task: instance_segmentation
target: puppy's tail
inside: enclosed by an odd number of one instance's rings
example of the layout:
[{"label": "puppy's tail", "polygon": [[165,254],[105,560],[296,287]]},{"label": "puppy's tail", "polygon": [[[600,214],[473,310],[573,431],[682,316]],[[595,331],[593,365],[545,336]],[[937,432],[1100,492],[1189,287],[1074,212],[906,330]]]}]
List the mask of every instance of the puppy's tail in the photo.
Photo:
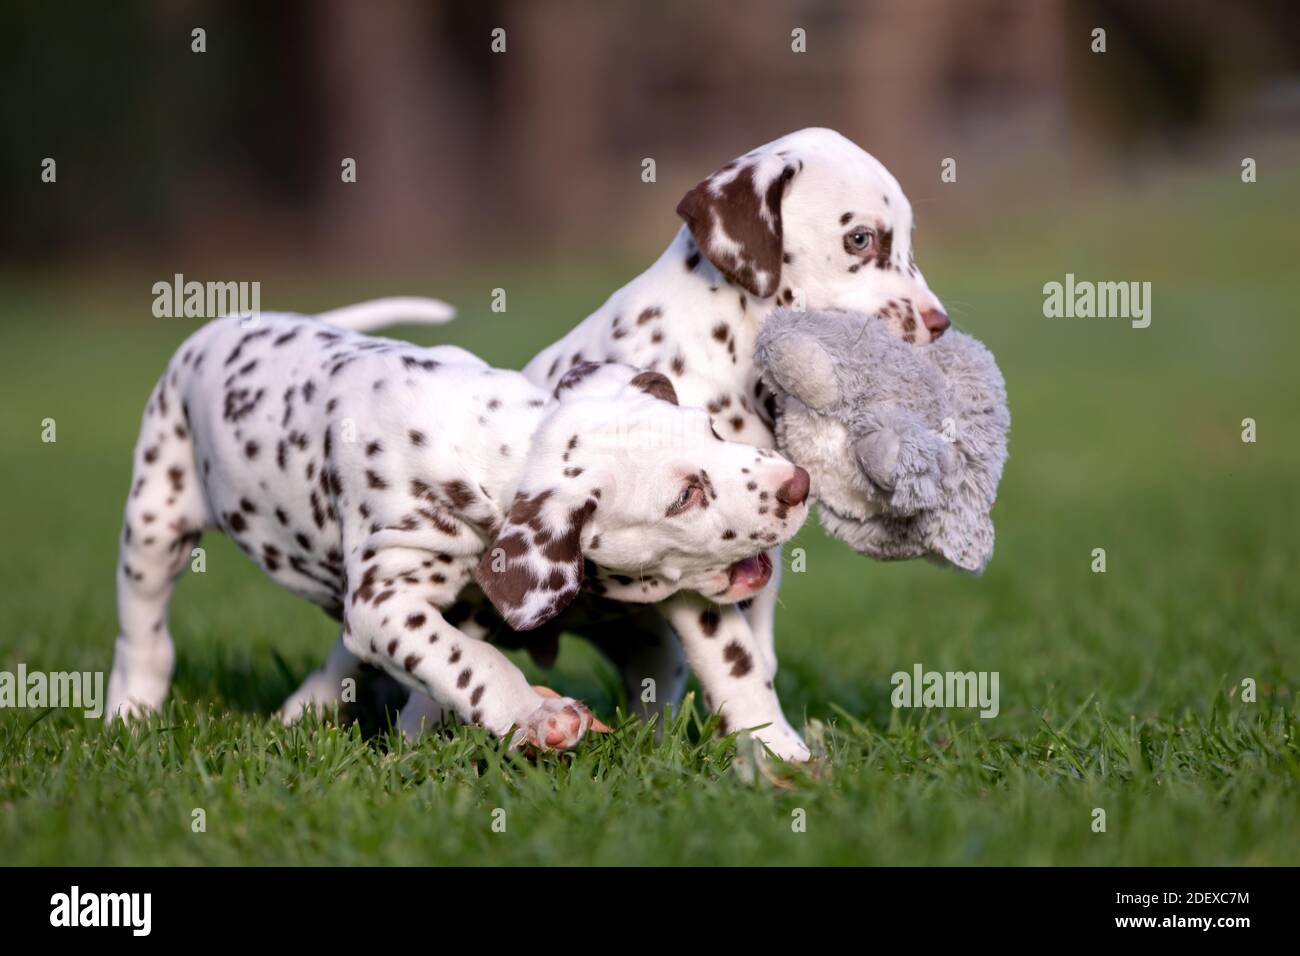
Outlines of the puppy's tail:
[{"label": "puppy's tail", "polygon": [[318,321],[343,329],[360,332],[368,332],[391,325],[403,323],[424,324],[443,324],[453,319],[456,314],[455,308],[447,303],[431,298],[409,297],[388,297],[355,304],[317,314]]}]

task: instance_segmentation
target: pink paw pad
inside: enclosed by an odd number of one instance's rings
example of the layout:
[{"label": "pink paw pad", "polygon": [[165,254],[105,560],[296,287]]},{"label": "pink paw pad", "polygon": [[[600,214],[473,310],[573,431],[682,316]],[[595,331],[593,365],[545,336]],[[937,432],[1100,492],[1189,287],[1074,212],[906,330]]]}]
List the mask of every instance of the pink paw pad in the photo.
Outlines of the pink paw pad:
[{"label": "pink paw pad", "polygon": [[542,705],[519,727],[522,740],[541,749],[563,750],[572,748],[596,722],[591,713],[581,702],[574,699],[557,696],[544,698]]}]

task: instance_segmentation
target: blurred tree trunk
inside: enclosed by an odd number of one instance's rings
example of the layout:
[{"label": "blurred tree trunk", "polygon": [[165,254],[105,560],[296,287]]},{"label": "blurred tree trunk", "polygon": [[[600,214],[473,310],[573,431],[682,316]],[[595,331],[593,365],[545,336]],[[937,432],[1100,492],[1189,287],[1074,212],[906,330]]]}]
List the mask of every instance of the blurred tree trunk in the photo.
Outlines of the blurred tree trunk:
[{"label": "blurred tree trunk", "polygon": [[[406,262],[454,248],[467,223],[465,184],[473,174],[473,164],[461,132],[470,118],[462,114],[467,102],[441,49],[440,24],[428,4],[398,0],[369,4],[338,0],[323,0],[315,17],[316,66],[320,79],[324,145],[316,171],[323,200],[318,211],[319,234],[329,253]],[[346,156],[357,161],[357,183],[343,184],[340,164]]]},{"label": "blurred tree trunk", "polygon": [[[611,16],[605,5],[570,1],[541,3],[517,0],[505,7],[503,20],[509,23],[508,52],[499,57],[505,85],[505,109],[495,118],[497,181],[509,184],[512,214],[533,225],[536,237],[559,245],[582,241],[591,219],[598,213],[603,185],[598,177],[609,165],[598,126],[603,120],[599,87]],[[628,189],[638,182],[636,169],[628,170]]]}]

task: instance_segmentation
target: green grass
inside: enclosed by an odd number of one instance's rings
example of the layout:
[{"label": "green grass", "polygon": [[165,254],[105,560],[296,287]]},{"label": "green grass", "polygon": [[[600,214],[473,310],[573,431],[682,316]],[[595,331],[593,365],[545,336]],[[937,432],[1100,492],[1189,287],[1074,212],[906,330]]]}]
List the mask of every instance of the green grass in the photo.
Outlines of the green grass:
[{"label": "green grass", "polygon": [[[67,711],[0,710],[0,861],[8,863],[766,863],[1283,864],[1300,859],[1300,751],[1297,746],[1297,623],[1300,619],[1295,490],[1300,464],[1297,281],[1289,255],[1300,176],[1247,187],[1183,179],[1151,193],[1085,200],[1022,222],[983,222],[958,244],[922,232],[921,264],[962,325],[993,347],[1008,381],[1013,417],[1011,456],[997,508],[998,552],[983,578],[959,577],[924,564],[874,565],[823,537],[812,522],[793,543],[807,550],[807,571],[786,576],[778,622],[779,694],[796,725],[808,718],[827,755],[818,770],[778,787],[735,768],[736,745],[688,708],[658,742],[635,720],[569,754],[526,761],[473,728],[408,744],[323,724],[283,729],[268,715],[332,643],[332,622],[266,582],[224,538],[208,537],[208,573],[183,580],[172,612],[179,659],[172,704],[142,727],[109,729]],[[113,576],[119,519],[140,410],[159,369],[194,322],[148,319],[150,279],[91,288],[11,277],[0,283],[5,315],[1,344],[0,593],[0,669],[107,669],[115,630]],[[462,305],[463,320],[413,338],[461,343],[500,365],[517,365],[592,309],[632,268],[486,275],[402,288],[444,295]],[[1043,319],[1041,285],[1070,271],[1080,278],[1152,280],[1154,323],[1140,332],[1120,321]],[[894,710],[889,675],[917,662],[931,669],[999,671],[1002,713],[987,721],[968,711]],[[584,698],[609,719],[619,703],[611,670],[584,642],[566,638],[551,685]],[[328,306],[386,289],[265,283],[263,306]],[[509,289],[510,312],[494,315],[486,306],[493,286]],[[1258,420],[1258,443],[1240,442],[1242,418]],[[39,442],[43,418],[57,420],[58,443]],[[1091,549],[1106,548],[1107,573],[1091,574]],[[1257,681],[1258,702],[1242,702],[1240,681]],[[1096,807],[1107,810],[1107,832],[1091,831]],[[206,832],[191,832],[194,809],[206,811]],[[795,810],[806,812],[806,832],[792,831]],[[505,833],[492,830],[495,809],[505,810]]]}]

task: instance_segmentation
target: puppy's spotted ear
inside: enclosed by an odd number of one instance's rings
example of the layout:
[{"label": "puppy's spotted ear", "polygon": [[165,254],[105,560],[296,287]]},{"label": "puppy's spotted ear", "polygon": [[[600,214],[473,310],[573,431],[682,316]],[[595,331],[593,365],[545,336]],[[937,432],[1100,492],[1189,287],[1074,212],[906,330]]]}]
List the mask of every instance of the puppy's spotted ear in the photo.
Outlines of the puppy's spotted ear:
[{"label": "puppy's spotted ear", "polygon": [[802,165],[800,161],[775,154],[758,153],[745,156],[728,164],[690,190],[679,203],[676,211],[686,223],[701,253],[729,279],[759,298],[773,296],[779,285],[783,258],[783,231],[781,206],[787,185],[797,174]]},{"label": "puppy's spotted ear", "polygon": [[[571,603],[581,587],[583,572],[581,540],[583,530],[598,506],[599,491],[575,495],[573,488],[553,487],[531,495],[518,493],[495,540],[483,555],[475,571],[475,579],[498,612],[514,630],[527,631],[546,623]],[[570,477],[566,485],[576,485],[576,478]],[[588,489],[590,481],[581,485]]]}]

